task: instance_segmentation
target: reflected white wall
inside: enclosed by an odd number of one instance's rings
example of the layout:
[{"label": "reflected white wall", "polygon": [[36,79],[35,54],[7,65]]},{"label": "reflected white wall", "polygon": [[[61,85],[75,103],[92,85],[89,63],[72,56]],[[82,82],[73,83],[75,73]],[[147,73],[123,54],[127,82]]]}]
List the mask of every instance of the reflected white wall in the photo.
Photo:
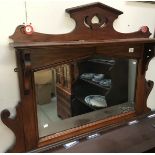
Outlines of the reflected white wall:
[{"label": "reflected white wall", "polygon": [[129,61],[129,65],[128,78],[128,102],[129,102],[134,104],[135,100],[135,88],[136,84],[137,70],[137,61],[135,60],[130,59]]}]

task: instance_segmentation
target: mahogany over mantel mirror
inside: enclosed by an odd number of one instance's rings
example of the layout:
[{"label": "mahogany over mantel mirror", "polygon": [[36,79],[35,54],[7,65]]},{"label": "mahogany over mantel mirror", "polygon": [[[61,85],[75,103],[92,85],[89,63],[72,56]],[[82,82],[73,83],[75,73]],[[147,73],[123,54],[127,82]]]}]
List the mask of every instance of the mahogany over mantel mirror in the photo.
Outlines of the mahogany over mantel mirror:
[{"label": "mahogany over mantel mirror", "polygon": [[1,116],[4,123],[13,130],[16,136],[16,142],[10,152],[24,152],[34,150],[40,148],[45,148],[49,145],[50,148],[63,144],[71,140],[94,133],[110,126],[119,125],[150,111],[147,105],[147,98],[153,86],[153,82],[145,80],[145,75],[149,62],[154,56],[155,39],[149,39],[150,33],[148,27],[144,26],[136,32],[123,34],[114,30],[113,23],[122,12],[100,3],[94,3],[86,5],[72,8],[66,10],[75,21],[76,25],[75,29],[71,32],[67,34],[62,34],[56,35],[33,32],[32,34],[26,33],[24,25],[18,26],[14,34],[10,37],[14,42],[10,45],[16,49],[17,67],[16,71],[18,72],[21,98],[21,102],[17,105],[17,117],[13,120],[8,118],[9,113],[6,109]]}]

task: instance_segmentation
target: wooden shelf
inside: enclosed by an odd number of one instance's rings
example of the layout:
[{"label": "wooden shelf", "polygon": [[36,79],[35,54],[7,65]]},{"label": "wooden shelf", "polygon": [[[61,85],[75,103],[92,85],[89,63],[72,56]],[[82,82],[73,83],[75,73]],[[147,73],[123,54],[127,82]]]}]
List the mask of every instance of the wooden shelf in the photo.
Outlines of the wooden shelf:
[{"label": "wooden shelf", "polygon": [[103,86],[91,80],[83,79],[85,78],[80,78],[80,80],[81,80],[88,83],[96,86],[106,90],[108,90],[112,87],[109,87]]},{"label": "wooden shelf", "polygon": [[[99,40],[89,41],[85,40],[71,41],[46,41],[26,42],[22,41],[25,39],[23,37],[23,40],[16,42],[10,43],[10,46],[13,47],[44,47],[51,47],[49,46],[56,47],[87,47],[108,46],[115,45],[113,44],[117,45],[115,46],[124,44],[126,45],[134,43],[134,44],[137,43],[154,43],[155,41],[155,39],[153,38],[136,38],[120,39]],[[12,37],[10,36],[10,38],[14,38]]]},{"label": "wooden shelf", "polygon": [[110,59],[109,61],[104,59],[100,59],[96,58],[97,59],[92,59],[88,60],[89,62],[98,63],[105,65],[111,66],[115,65],[115,61],[111,62],[110,63]]},{"label": "wooden shelf", "polygon": [[84,98],[86,97],[76,96],[75,97],[76,99],[87,106],[91,109],[95,111],[96,110],[102,109],[103,108],[99,108],[91,106],[85,102]]}]

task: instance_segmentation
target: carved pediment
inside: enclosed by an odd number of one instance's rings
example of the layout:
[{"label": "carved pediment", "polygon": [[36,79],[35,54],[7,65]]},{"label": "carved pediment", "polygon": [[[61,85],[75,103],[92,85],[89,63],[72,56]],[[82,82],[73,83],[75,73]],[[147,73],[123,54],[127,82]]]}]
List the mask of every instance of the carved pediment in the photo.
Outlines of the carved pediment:
[{"label": "carved pediment", "polygon": [[[96,3],[92,3],[87,5],[83,5],[78,7],[74,7],[72,8],[66,9],[66,12],[70,14],[73,19],[75,20],[77,25],[76,26],[77,28],[80,27],[84,26],[83,29],[86,28],[88,28],[92,30],[100,30],[105,27],[113,27],[113,21],[120,15],[124,13],[120,11],[108,6],[98,2]],[[96,20],[96,22],[93,22],[93,18],[95,17],[99,20]]]},{"label": "carved pediment", "polygon": [[116,20],[118,16],[124,13],[120,11],[108,6],[101,3],[91,3],[91,4],[79,6],[80,7],[75,7],[67,9],[66,8],[66,12],[70,14],[71,18],[75,19],[76,25],[75,29],[71,32],[66,34],[60,34],[56,35],[39,33],[38,32],[34,32],[31,34],[26,34],[23,29],[24,29],[24,25],[21,25],[17,27],[15,33],[9,37],[15,41],[13,42],[42,42],[61,41],[74,41],[83,40],[87,41],[98,40],[119,39],[134,38],[147,38],[149,37],[151,33],[149,31],[148,27],[145,27],[145,31],[141,31],[143,30],[141,29],[136,32],[126,34],[117,32],[113,27],[113,23],[115,19]]}]

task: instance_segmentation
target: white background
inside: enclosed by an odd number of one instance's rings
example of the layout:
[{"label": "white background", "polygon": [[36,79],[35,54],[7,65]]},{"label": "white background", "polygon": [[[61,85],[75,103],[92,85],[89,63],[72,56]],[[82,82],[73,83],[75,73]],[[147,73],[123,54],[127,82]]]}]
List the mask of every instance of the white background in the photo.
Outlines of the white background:
[{"label": "white background", "polygon": [[[0,0],[0,111],[7,108],[11,111],[11,116],[15,115],[15,107],[20,99],[19,94],[18,82],[17,73],[14,72],[14,68],[16,67],[16,61],[15,56],[14,49],[9,47],[9,43],[10,41],[8,37],[12,35],[17,25],[19,25],[26,21],[25,14],[25,9],[24,0]],[[96,0],[37,0],[27,0],[28,23],[32,23],[34,30],[39,32],[46,33],[65,33],[69,32],[74,29],[75,25],[74,21],[65,13],[65,9],[76,6],[93,2]],[[135,2],[130,2],[111,0],[97,0],[105,4],[115,8],[124,12],[114,23],[114,26],[117,31],[124,32],[131,32],[139,30],[140,27],[146,25],[150,28],[151,33],[154,33],[155,25],[155,4],[150,4]],[[0,121],[0,152],[5,152],[7,148],[12,145],[15,139],[14,134]],[[155,60],[153,59],[150,63],[146,78],[155,81]],[[149,97],[148,102],[148,106],[155,110],[155,87]]]}]

